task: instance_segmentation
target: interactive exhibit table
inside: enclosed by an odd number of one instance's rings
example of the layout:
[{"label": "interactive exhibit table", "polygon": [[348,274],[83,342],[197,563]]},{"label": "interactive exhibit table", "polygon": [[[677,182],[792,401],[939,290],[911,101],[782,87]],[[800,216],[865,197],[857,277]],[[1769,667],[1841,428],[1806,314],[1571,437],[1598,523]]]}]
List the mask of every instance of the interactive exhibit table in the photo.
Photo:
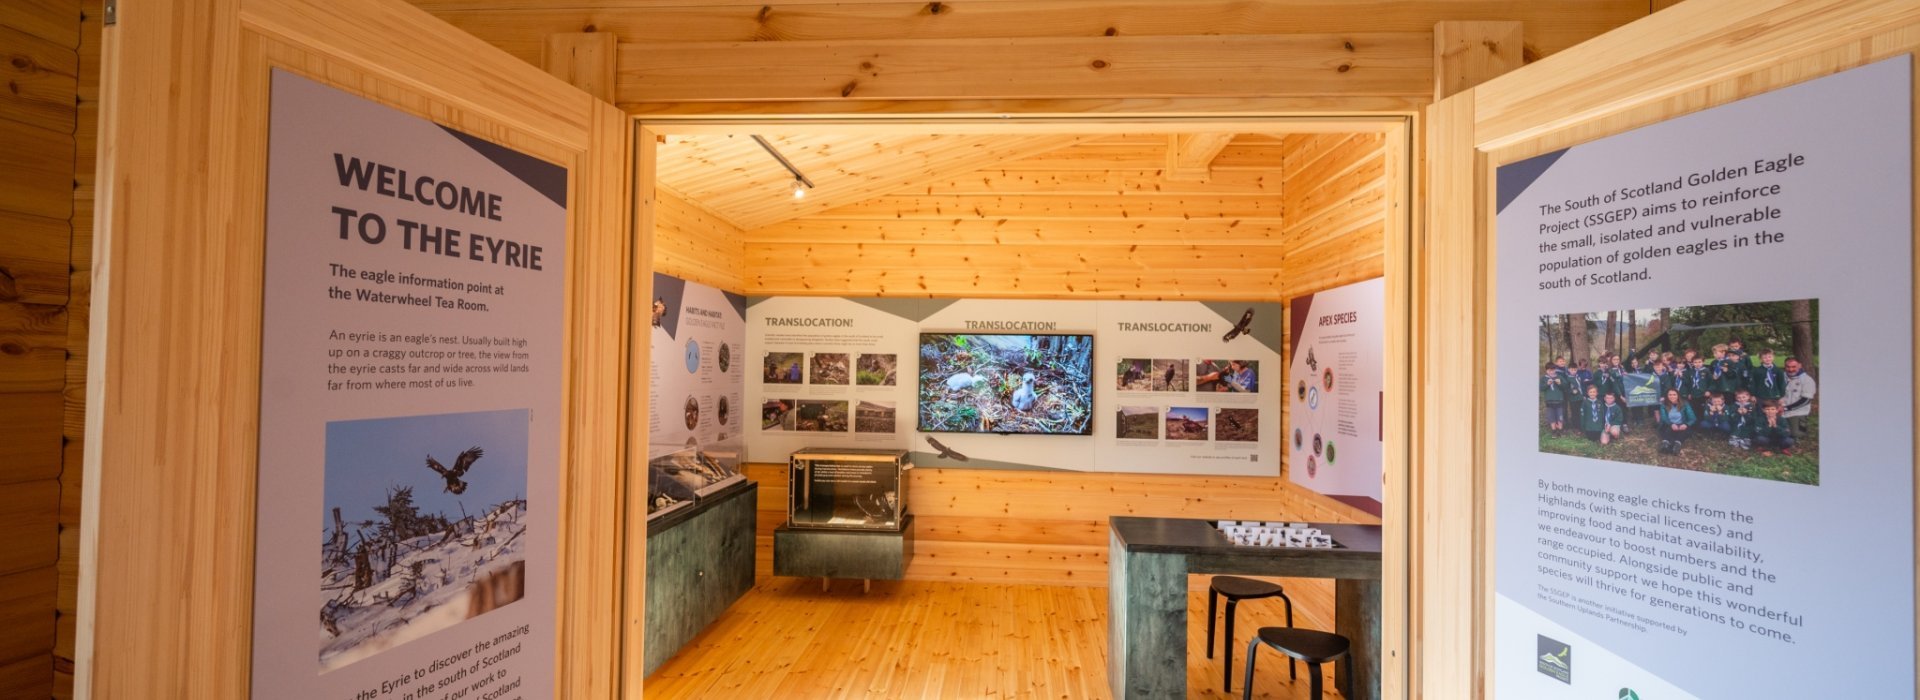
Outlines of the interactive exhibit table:
[{"label": "interactive exhibit table", "polygon": [[[1188,574],[1224,574],[1336,579],[1336,632],[1351,641],[1356,679],[1347,677],[1343,664],[1336,664],[1336,686],[1349,700],[1375,700],[1379,695],[1381,600],[1381,529],[1377,526],[1338,524],[1310,524],[1332,538],[1334,547],[1239,546],[1210,520],[1113,516],[1110,520],[1109,589],[1109,680],[1115,698],[1186,698]],[[1286,664],[1269,664],[1277,670]]]}]

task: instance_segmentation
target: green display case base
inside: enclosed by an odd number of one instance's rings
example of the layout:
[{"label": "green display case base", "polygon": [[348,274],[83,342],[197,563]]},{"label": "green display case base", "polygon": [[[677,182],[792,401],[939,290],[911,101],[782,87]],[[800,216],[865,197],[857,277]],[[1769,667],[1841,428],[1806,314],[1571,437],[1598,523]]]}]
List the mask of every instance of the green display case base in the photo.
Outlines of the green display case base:
[{"label": "green display case base", "polygon": [[910,514],[904,517],[900,531],[885,531],[801,528],[782,525],[774,533],[774,573],[779,576],[820,577],[823,581],[833,579],[902,580],[912,555],[914,518]]},{"label": "green display case base", "polygon": [[644,666],[643,674],[650,674],[674,655],[755,585],[754,555],[757,484],[744,482],[701,501],[696,507],[664,516],[648,526],[647,551]]}]

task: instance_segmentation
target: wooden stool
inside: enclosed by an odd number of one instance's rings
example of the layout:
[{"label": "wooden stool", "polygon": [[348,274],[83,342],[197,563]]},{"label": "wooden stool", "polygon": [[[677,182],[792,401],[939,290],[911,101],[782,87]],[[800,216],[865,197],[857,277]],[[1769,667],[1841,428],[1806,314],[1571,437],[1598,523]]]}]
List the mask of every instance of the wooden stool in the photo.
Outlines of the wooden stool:
[{"label": "wooden stool", "polygon": [[1259,580],[1233,576],[1216,576],[1211,579],[1209,589],[1209,616],[1207,630],[1208,637],[1207,656],[1212,659],[1218,598],[1224,595],[1227,599],[1225,634],[1222,646],[1224,650],[1223,676],[1224,692],[1231,693],[1231,671],[1235,613],[1239,601],[1280,596],[1286,606],[1286,622],[1290,628],[1293,624],[1293,607],[1290,599],[1279,585]]},{"label": "wooden stool", "polygon": [[1258,630],[1254,638],[1249,641],[1246,656],[1247,667],[1243,685],[1243,698],[1251,699],[1255,663],[1258,646],[1262,644],[1273,648],[1293,660],[1303,661],[1309,665],[1311,700],[1323,699],[1323,676],[1320,665],[1336,659],[1344,659],[1346,675],[1350,683],[1359,681],[1354,673],[1350,642],[1346,637],[1321,631],[1286,627],[1265,627]]}]

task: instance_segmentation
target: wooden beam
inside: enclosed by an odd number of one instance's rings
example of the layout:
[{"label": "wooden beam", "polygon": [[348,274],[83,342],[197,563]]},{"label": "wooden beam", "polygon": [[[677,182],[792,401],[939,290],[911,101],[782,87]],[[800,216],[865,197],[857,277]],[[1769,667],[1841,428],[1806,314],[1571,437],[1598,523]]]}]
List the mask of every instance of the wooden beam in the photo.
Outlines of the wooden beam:
[{"label": "wooden beam", "polygon": [[[1847,39],[1862,39],[1877,32],[1920,21],[1920,4],[1909,0],[1753,0],[1744,3],[1686,2],[1663,11],[1663,21],[1631,23],[1601,40],[1578,46],[1539,62],[1540,69],[1481,92],[1475,107],[1475,143],[1480,149],[1489,151],[1654,100],[1750,73],[1754,66],[1810,54]],[[1661,53],[1630,63],[1617,58],[1622,50],[1645,53],[1642,47],[1663,47]],[[1829,27],[1825,32],[1807,32],[1809,26]]]},{"label": "wooden beam", "polygon": [[1434,34],[1435,102],[1520,67],[1524,62],[1522,23],[1498,21],[1474,22],[1449,22],[1436,23]]},{"label": "wooden beam", "polygon": [[588,31],[612,32],[631,43],[732,42],[841,42],[910,38],[926,41],[995,38],[1195,36],[1221,34],[1337,33],[1363,28],[1376,32],[1429,32],[1436,21],[1508,19],[1527,22],[1531,47],[1538,55],[1549,55],[1649,14],[1648,0],[1211,0],[1180,0],[1177,5],[1153,0],[967,0],[943,3],[937,13],[926,0],[868,0],[828,2],[816,0],[596,0],[561,2],[535,0],[409,0],[462,29],[529,62],[538,64],[548,34]]},{"label": "wooden beam", "polygon": [[603,101],[610,102],[614,101],[615,63],[617,52],[617,37],[610,32],[552,34],[547,37],[543,65],[549,73],[577,87]]},{"label": "wooden beam", "polygon": [[1426,96],[1432,71],[1431,34],[1408,33],[1296,34],[1237,36],[1123,37],[1025,39],[883,40],[845,42],[764,42],[621,44],[618,101],[624,103],[747,100],[1084,98],[1089,97],[1342,96]]},{"label": "wooden beam", "polygon": [[1169,134],[1168,141],[1166,180],[1178,182],[1206,182],[1210,177],[1210,167],[1213,161],[1234,138],[1235,133]]}]

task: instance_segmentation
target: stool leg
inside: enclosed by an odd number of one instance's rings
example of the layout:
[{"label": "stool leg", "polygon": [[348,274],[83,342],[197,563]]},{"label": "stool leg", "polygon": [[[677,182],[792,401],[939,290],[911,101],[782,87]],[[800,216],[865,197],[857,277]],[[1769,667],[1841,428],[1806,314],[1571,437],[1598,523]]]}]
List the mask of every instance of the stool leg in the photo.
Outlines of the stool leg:
[{"label": "stool leg", "polygon": [[[1282,593],[1281,597],[1285,606],[1287,627],[1294,627],[1293,605],[1289,597]],[[1297,680],[1296,662],[1293,658],[1289,657],[1289,672],[1290,680]]]},{"label": "stool leg", "polygon": [[1218,600],[1218,593],[1210,588],[1208,600],[1207,643],[1207,658],[1214,658],[1214,639],[1216,631],[1216,624]]},{"label": "stool leg", "polygon": [[1234,624],[1238,601],[1229,597],[1226,606],[1226,612],[1224,634],[1222,647],[1224,656],[1223,667],[1223,674],[1224,692],[1231,694],[1231,683],[1232,651],[1234,643]]},{"label": "stool leg", "polygon": [[1243,700],[1252,700],[1254,669],[1260,639],[1256,636],[1249,640],[1245,656],[1246,662],[1246,668],[1243,680]]},{"label": "stool leg", "polygon": [[1309,663],[1310,683],[1310,693],[1309,698],[1312,700],[1323,700],[1323,681],[1321,668],[1321,664],[1317,663]]}]

